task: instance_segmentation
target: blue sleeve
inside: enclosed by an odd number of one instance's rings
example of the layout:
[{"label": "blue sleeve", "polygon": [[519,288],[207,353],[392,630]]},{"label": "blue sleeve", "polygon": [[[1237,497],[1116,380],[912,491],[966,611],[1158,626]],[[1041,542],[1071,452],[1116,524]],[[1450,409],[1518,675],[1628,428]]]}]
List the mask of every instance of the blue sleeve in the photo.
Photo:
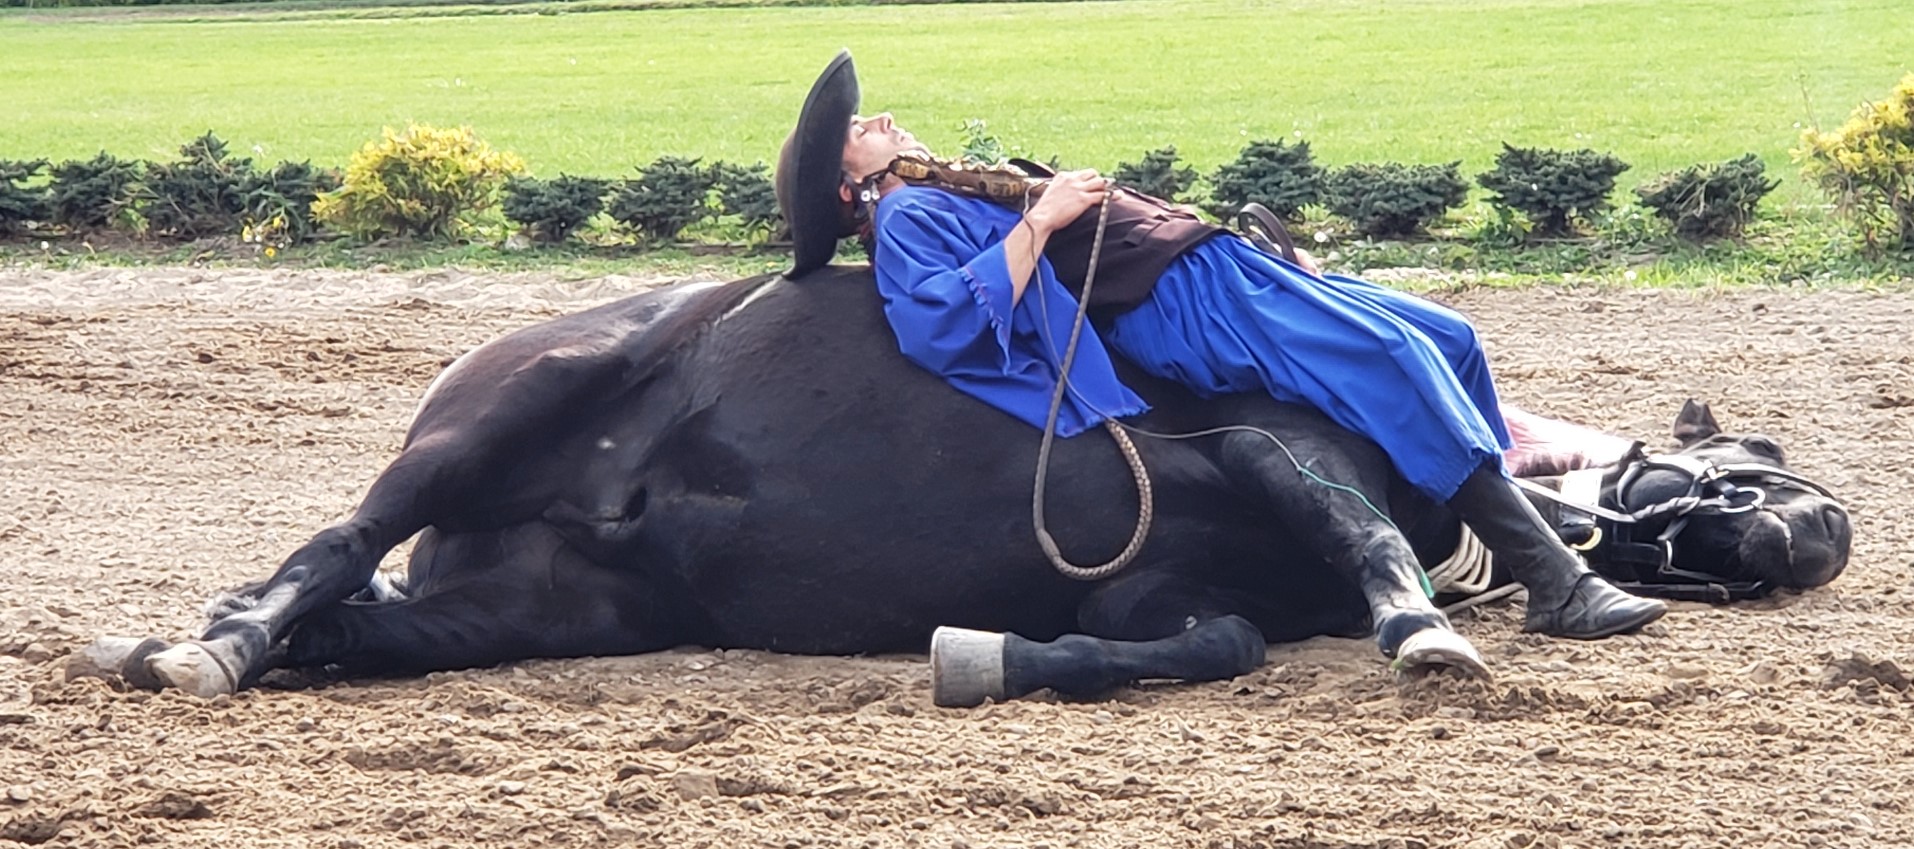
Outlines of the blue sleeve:
[{"label": "blue sleeve", "polygon": [[961,208],[932,201],[906,189],[878,205],[874,266],[887,317],[897,337],[901,352],[918,364],[939,374],[1005,374],[1012,370],[1011,336],[1015,298],[1001,241],[991,242],[988,228],[963,217]]}]

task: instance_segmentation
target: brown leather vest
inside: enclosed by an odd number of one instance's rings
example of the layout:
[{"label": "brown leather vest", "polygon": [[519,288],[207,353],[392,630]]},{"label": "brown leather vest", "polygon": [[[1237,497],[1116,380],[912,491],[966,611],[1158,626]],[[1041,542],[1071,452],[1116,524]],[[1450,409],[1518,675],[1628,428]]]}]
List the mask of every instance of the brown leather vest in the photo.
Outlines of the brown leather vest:
[{"label": "brown leather vest", "polygon": [[[1157,281],[1177,256],[1209,237],[1228,231],[1161,201],[1132,191],[1120,189],[1111,195],[1103,243],[1089,303],[1090,316],[1105,319],[1134,308],[1146,300]],[[1049,260],[1060,283],[1080,299],[1100,216],[1095,206],[1048,238],[1043,256]]]}]

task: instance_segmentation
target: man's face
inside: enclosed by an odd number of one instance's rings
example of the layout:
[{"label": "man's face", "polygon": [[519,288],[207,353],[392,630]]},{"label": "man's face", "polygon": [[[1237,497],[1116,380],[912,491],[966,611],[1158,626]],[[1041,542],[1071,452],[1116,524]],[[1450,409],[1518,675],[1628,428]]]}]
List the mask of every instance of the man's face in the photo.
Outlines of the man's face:
[{"label": "man's face", "polygon": [[845,173],[857,182],[888,167],[900,154],[911,151],[929,153],[928,149],[916,140],[914,136],[896,125],[887,111],[871,117],[853,116],[845,143],[843,159]]}]

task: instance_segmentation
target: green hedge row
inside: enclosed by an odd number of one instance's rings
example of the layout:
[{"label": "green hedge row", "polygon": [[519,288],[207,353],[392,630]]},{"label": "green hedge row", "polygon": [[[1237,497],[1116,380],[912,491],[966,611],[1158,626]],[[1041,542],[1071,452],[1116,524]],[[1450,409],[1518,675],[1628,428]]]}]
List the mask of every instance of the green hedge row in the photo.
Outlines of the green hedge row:
[{"label": "green hedge row", "polygon": [[[1150,152],[1137,163],[1121,163],[1111,175],[1118,182],[1167,199],[1196,201],[1212,214],[1226,219],[1251,202],[1294,221],[1309,207],[1321,207],[1366,236],[1401,237],[1416,234],[1463,204],[1469,188],[1457,162],[1440,165],[1363,162],[1326,170],[1316,163],[1307,142],[1255,141],[1207,177],[1208,197],[1192,196],[1199,179],[1194,169],[1179,166],[1174,146]],[[1528,233],[1562,236],[1608,207],[1619,175],[1630,166],[1613,156],[1589,150],[1556,150],[1505,146],[1492,169],[1476,176],[1475,182],[1490,192],[1489,205]],[[1779,184],[1765,178],[1762,163],[1751,154],[1726,163],[1699,165],[1661,175],[1635,190],[1641,204],[1668,222],[1678,234],[1700,238],[1739,235],[1761,199]]]},{"label": "green hedge row", "polygon": [[226,144],[211,132],[183,146],[175,162],[125,160],[104,152],[93,158],[50,165],[46,160],[0,160],[0,236],[52,230],[66,234],[113,230],[140,236],[185,239],[231,234],[273,250],[328,232],[368,240],[390,237],[449,239],[465,235],[474,225],[500,214],[536,242],[561,242],[602,211],[622,230],[649,244],[677,239],[687,227],[727,217],[741,233],[767,239],[782,229],[769,169],[762,162],[748,166],[666,157],[640,168],[633,179],[614,180],[565,176],[545,180],[526,176],[520,158],[491,149],[468,130],[414,126],[398,132],[390,130],[355,154],[343,172],[289,161],[261,170],[249,158],[230,156]]},{"label": "green hedge row", "polygon": [[[183,146],[176,162],[150,163],[100,156],[50,166],[44,161],[0,161],[0,234],[44,224],[70,232],[111,227],[149,236],[187,238],[238,233],[261,243],[288,244],[327,229],[366,239],[394,236],[450,238],[495,209],[536,242],[562,242],[600,214],[647,242],[670,241],[694,225],[728,217],[748,233],[772,236],[782,228],[768,168],[663,156],[625,180],[569,176],[541,179],[525,176],[519,158],[492,150],[468,131],[414,127],[387,134],[358,153],[343,174],[301,162],[258,169],[210,133]],[[1443,165],[1357,164],[1327,170],[1316,163],[1306,142],[1258,141],[1208,176],[1208,197],[1192,198],[1197,172],[1179,164],[1174,147],[1157,150],[1111,171],[1116,181],[1169,200],[1197,200],[1210,213],[1225,220],[1252,201],[1294,221],[1310,206],[1346,219],[1363,236],[1412,236],[1461,205],[1469,188],[1456,163]],[[1476,182],[1491,192],[1490,203],[1528,232],[1560,235],[1606,206],[1626,163],[1599,152],[1507,148]],[[1636,190],[1642,205],[1666,219],[1678,234],[1700,238],[1738,234],[1776,182],[1765,177],[1760,161],[1751,155],[1725,163],[1700,165],[1659,176]]]},{"label": "green hedge row", "polygon": [[[619,230],[647,243],[664,242],[707,222],[726,222],[734,235],[771,239],[782,230],[768,168],[666,156],[638,169],[635,178],[529,177],[519,156],[491,149],[468,128],[410,127],[385,133],[353,155],[343,172],[287,161],[262,170],[209,133],[182,146],[178,160],[156,163],[120,159],[103,152],[88,161],[0,160],[0,236],[42,229],[73,232],[112,228],[147,236],[185,238],[232,233],[267,247],[283,246],[327,231],[362,238],[457,238],[478,223],[503,217],[534,241],[562,242],[602,214]],[[1423,231],[1461,205],[1470,189],[1458,162],[1439,165],[1364,162],[1327,169],[1316,162],[1307,141],[1254,141],[1207,176],[1180,163],[1174,146],[1156,150],[1110,171],[1115,180],[1164,199],[1194,202],[1223,220],[1256,202],[1293,221],[1335,215],[1365,236],[1402,237]],[[1907,76],[1887,100],[1862,105],[1838,131],[1805,133],[1799,156],[1805,172],[1859,225],[1868,243],[1914,247],[1914,75]],[[1609,206],[1626,163],[1605,152],[1504,146],[1491,169],[1474,176],[1496,216],[1492,229],[1517,243],[1529,235],[1569,234]],[[1700,164],[1654,176],[1632,190],[1637,202],[1680,236],[1696,240],[1739,235],[1778,181],[1768,178],[1759,159],[1751,154],[1725,162]],[[1000,161],[1009,149],[975,120],[964,123],[966,158]]]}]

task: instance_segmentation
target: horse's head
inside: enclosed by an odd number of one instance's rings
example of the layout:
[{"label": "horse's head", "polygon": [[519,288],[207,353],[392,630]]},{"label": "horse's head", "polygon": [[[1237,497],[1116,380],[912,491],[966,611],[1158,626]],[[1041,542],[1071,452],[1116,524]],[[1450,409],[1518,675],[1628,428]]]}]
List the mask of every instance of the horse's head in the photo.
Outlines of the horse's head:
[{"label": "horse's head", "polygon": [[1848,511],[1826,489],[1789,469],[1780,444],[1765,435],[1724,433],[1706,405],[1691,400],[1684,405],[1672,428],[1678,446],[1672,453],[1633,457],[1604,476],[1602,504],[1636,519],[1634,523],[1602,522],[1607,540],[1591,553],[1591,563],[1610,577],[1656,587],[1691,585],[1741,588],[1737,595],[1761,595],[1776,587],[1801,589],[1825,585],[1845,570],[1852,540]]}]

